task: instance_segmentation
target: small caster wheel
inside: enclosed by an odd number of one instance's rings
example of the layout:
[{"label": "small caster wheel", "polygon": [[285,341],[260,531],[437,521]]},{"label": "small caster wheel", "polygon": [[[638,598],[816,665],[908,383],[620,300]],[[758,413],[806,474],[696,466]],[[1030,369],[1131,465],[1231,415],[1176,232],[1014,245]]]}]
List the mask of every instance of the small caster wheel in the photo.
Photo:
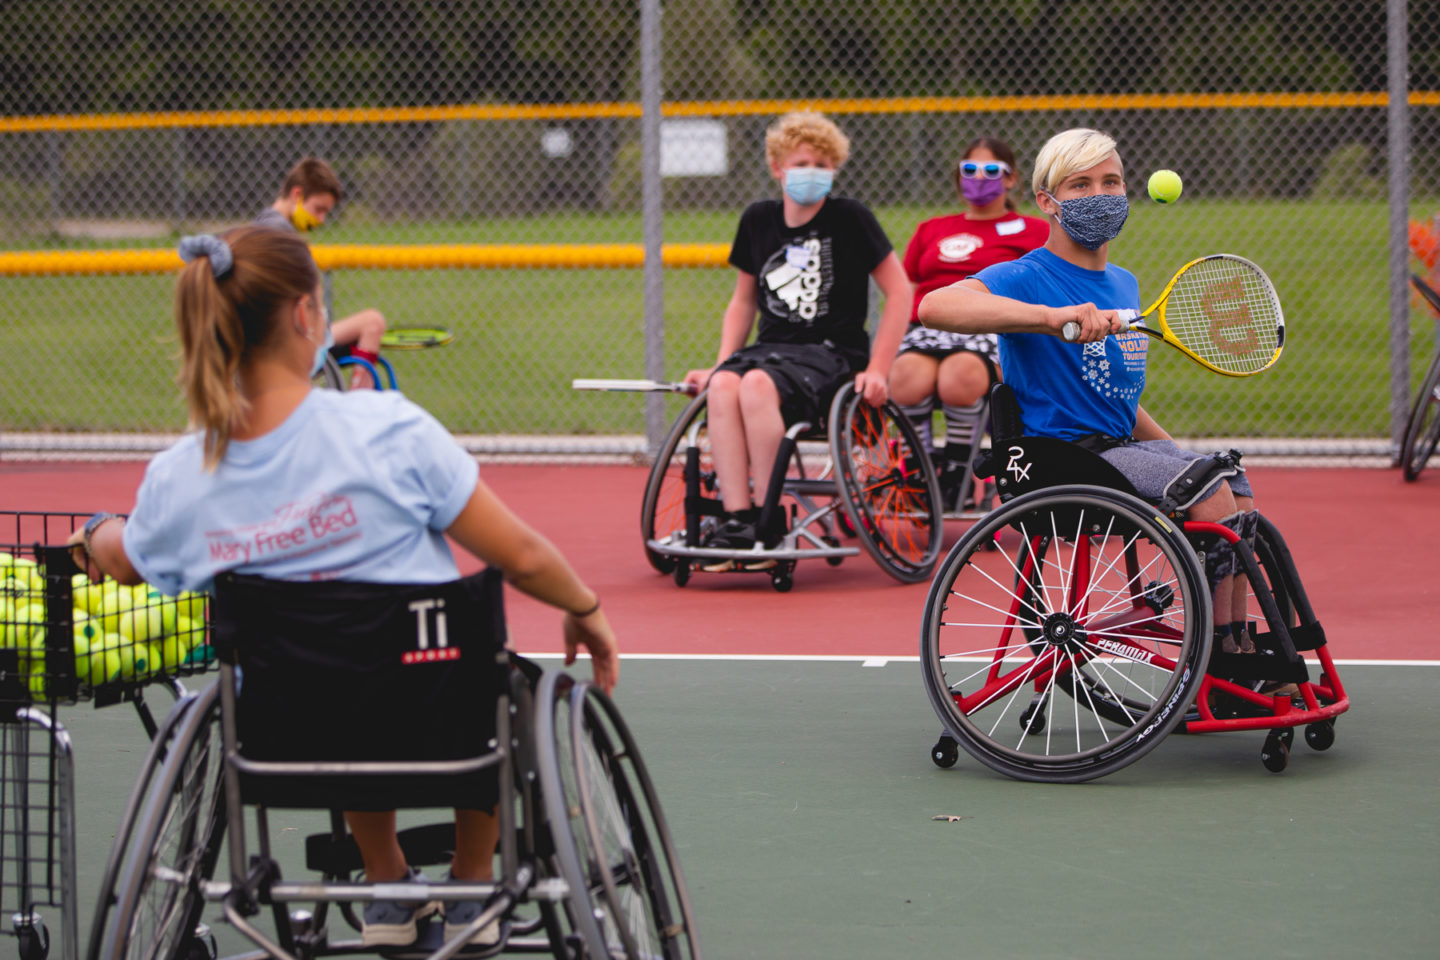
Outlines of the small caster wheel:
[{"label": "small caster wheel", "polygon": [[946,769],[953,767],[957,761],[959,753],[957,741],[948,736],[941,736],[932,748],[931,753],[931,758],[935,765],[941,768]]},{"label": "small caster wheel", "polygon": [[197,925],[193,939],[189,941],[185,951],[180,956],[185,960],[217,960],[218,954],[218,945],[214,936],[207,924],[201,923]]},{"label": "small caster wheel", "polygon": [[674,567],[672,574],[676,586],[683,587],[689,582],[691,571],[690,562],[686,559],[681,559]]},{"label": "small caster wheel", "polygon": [[[1267,737],[1261,755],[1261,760],[1265,767],[1272,772],[1282,772],[1288,764],[1289,750],[1289,744],[1282,735],[1282,731],[1272,731]],[[1291,730],[1291,738],[1293,741],[1293,730]]]},{"label": "small caster wheel", "polygon": [[[827,564],[833,567],[838,567],[842,564],[844,557],[839,555],[825,557]],[[839,548],[840,544],[837,538],[830,536],[826,536],[822,538],[824,543],[828,546],[834,548]]]},{"label": "small caster wheel", "polygon": [[1334,722],[1331,718],[1307,725],[1304,736],[1306,742],[1313,750],[1322,751],[1329,749],[1335,741]]},{"label": "small caster wheel", "polygon": [[1295,735],[1295,728],[1290,727],[1279,729],[1275,732],[1279,737],[1286,747],[1287,751],[1293,747]]},{"label": "small caster wheel", "polygon": [[13,927],[17,940],[17,950],[21,960],[44,960],[48,955],[50,947],[50,938],[48,930],[39,915],[32,913],[27,916],[16,913],[12,919]]},{"label": "small caster wheel", "polygon": [[780,593],[787,593],[793,588],[793,578],[791,570],[780,567],[776,567],[771,574],[771,583],[773,588]]},{"label": "small caster wheel", "polygon": [[1040,696],[1023,711],[1019,719],[1019,723],[1021,730],[1029,735],[1041,734],[1045,729],[1046,721],[1043,711],[1045,706],[1044,696]]}]

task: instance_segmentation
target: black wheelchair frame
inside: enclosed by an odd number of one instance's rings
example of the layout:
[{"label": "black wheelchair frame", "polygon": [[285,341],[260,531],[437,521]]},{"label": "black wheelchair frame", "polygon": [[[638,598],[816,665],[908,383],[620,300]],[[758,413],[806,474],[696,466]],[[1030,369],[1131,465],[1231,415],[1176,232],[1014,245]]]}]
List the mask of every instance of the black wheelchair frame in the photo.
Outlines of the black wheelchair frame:
[{"label": "black wheelchair frame", "polygon": [[[437,760],[276,760],[246,755],[237,720],[245,699],[236,693],[236,650],[220,643],[221,678],[175,708],[155,740],[129,804],[137,812],[121,868],[101,895],[87,956],[91,960],[148,957],[190,960],[216,957],[214,938],[200,916],[206,903],[220,904],[225,921],[258,948],[242,957],[288,960],[380,952],[354,938],[331,937],[334,912],[357,931],[356,904],[395,897],[395,886],[353,881],[361,860],[334,801],[319,802],[309,784],[325,784],[320,797],[349,783],[392,786],[398,776],[433,784],[494,769],[499,779],[500,864],[495,882],[407,884],[404,891],[429,901],[484,900],[485,908],[467,930],[443,944],[438,922],[428,923],[414,947],[382,947],[385,956],[437,960],[515,952],[547,952],[562,958],[700,958],[690,901],[659,801],[633,737],[611,700],[588,683],[512,659],[499,644],[470,647],[450,633],[451,658],[486,656],[498,678],[493,734],[481,754]],[[273,851],[267,811],[270,806],[330,809],[331,830],[305,840],[306,867],[322,875],[318,882],[282,879]],[[454,848],[454,829],[449,822],[401,830],[400,842],[412,867],[444,864]],[[505,934],[495,948],[463,947],[468,936],[499,919]],[[476,575],[495,610],[500,604],[498,572]],[[254,809],[256,851],[247,847],[246,808]],[[223,843],[228,846],[227,879],[214,880]],[[268,907],[275,932],[262,932],[253,918]],[[253,688],[257,676],[253,661],[245,676]],[[418,598],[441,588],[409,588]]]},{"label": "black wheelchair frame", "polygon": [[[934,467],[908,419],[891,402],[878,409],[870,406],[847,383],[836,392],[825,424],[796,423],[785,431],[761,508],[760,529],[775,529],[783,518],[786,528],[775,547],[735,550],[705,546],[704,541],[723,513],[710,451],[704,392],[695,397],[675,420],[649,473],[642,502],[641,533],[648,561],[659,572],[672,575],[677,585],[686,585],[693,571],[718,562],[733,561],[735,572],[767,571],[776,591],[791,590],[796,562],[806,559],[822,559],[834,566],[861,550],[841,543],[841,533],[855,537],[886,573],[905,584],[927,580],[940,554],[943,529],[938,482]],[[829,460],[816,471],[805,463],[822,443]]]},{"label": "black wheelchair frame", "polygon": [[[954,765],[961,747],[992,769],[1022,780],[1072,783],[1106,775],[1139,760],[1172,731],[1268,730],[1260,758],[1271,771],[1285,769],[1296,726],[1306,725],[1306,743],[1320,751],[1334,743],[1334,720],[1350,704],[1285,541],[1269,521],[1260,516],[1255,549],[1222,524],[1191,522],[1139,498],[1121,474],[1095,453],[1065,441],[1023,436],[1013,396],[1002,384],[992,394],[994,448],[982,474],[995,476],[1002,505],[975,523],[941,563],[927,599],[921,634],[921,663],[927,693],[946,730],[930,752],[937,766]],[[1202,555],[1223,539],[1232,546],[1247,584],[1247,630],[1256,653],[1227,653],[1212,647],[1212,610]],[[1322,675],[1311,680],[1305,653],[1318,657]]]}]

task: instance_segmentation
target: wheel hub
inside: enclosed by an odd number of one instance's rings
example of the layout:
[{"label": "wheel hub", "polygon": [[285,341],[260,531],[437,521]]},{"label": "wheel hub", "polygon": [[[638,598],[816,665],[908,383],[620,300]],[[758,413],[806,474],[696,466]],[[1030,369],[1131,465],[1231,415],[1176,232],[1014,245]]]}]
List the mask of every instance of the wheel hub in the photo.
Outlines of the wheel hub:
[{"label": "wheel hub", "polygon": [[1074,619],[1065,613],[1052,613],[1046,617],[1042,625],[1043,637],[1048,644],[1069,653],[1078,652],[1084,645],[1084,631]]}]

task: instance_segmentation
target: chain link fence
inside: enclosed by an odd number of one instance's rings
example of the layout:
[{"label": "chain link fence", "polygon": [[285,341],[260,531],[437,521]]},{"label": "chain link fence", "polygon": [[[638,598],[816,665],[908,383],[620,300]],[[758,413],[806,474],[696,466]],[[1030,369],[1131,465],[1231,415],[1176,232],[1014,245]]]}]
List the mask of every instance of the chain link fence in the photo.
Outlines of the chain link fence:
[{"label": "chain link fence", "polygon": [[[646,375],[643,271],[604,254],[645,240],[639,0],[317,0],[313,2],[16,2],[0,5],[0,430],[62,445],[97,432],[111,445],[183,429],[184,413],[174,383],[169,274],[57,266],[33,252],[172,248],[179,235],[246,221],[274,200],[287,168],[308,153],[331,161],[347,195],[315,246],[364,245],[370,267],[331,271],[335,314],[376,306],[392,324],[450,324],[457,337],[448,347],[392,355],[403,389],[459,434],[512,440],[512,449],[555,452],[631,448],[645,429],[644,397],[570,391],[572,378]],[[778,192],[763,159],[763,131],[779,112],[803,105],[830,113],[854,145],[836,186],[872,207],[900,252],[920,220],[959,209],[950,174],[963,146],[980,134],[1007,139],[1021,159],[1023,185],[1038,147],[1056,131],[1083,124],[1114,134],[1127,164],[1133,214],[1111,257],[1140,276],[1143,297],[1155,296],[1178,265],[1205,252],[1235,252],[1269,270],[1285,303],[1290,340],[1281,366],[1250,382],[1216,378],[1156,350],[1146,406],[1177,435],[1308,439],[1312,447],[1388,450],[1393,422],[1392,360],[1386,2],[1226,2],[1222,0],[923,4],[912,0],[668,0],[663,9],[661,162],[664,242],[714,245],[663,276],[664,374],[713,363],[721,314],[735,280],[724,255],[743,205]],[[1440,204],[1440,0],[1408,3],[1409,216],[1424,226]],[[583,246],[570,267],[408,268],[406,252],[419,245]],[[1417,302],[1392,343],[1417,376],[1435,341],[1431,318]],[[1165,208],[1144,199],[1145,178],[1163,166],[1185,177],[1183,200]]]}]

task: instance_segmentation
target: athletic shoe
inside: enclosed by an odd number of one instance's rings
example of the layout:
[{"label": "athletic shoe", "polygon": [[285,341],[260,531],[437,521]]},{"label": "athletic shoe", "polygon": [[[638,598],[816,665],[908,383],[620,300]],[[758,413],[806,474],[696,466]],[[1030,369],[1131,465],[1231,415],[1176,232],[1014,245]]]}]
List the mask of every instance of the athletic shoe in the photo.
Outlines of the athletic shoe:
[{"label": "athletic shoe", "polygon": [[[484,901],[460,901],[447,903],[444,908],[445,923],[444,928],[444,939],[447,943],[460,934],[481,915],[485,906]],[[495,946],[500,942],[501,932],[500,920],[496,919],[483,927],[465,942],[467,946]]]},{"label": "athletic shoe", "polygon": [[[417,921],[427,918],[437,912],[440,906],[439,902],[374,900],[365,904],[362,913],[362,942],[364,946],[406,946],[415,942],[418,936]],[[422,874],[412,869],[405,879],[394,881],[392,885],[411,883],[428,884],[428,879]]]}]

